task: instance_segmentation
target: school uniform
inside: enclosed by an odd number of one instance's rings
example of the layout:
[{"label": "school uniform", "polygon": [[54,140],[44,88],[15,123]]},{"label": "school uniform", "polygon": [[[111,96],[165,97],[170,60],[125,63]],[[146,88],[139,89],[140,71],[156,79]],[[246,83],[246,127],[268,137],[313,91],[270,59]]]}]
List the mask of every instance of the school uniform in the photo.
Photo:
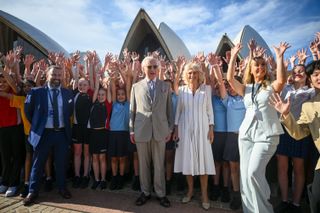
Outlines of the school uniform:
[{"label": "school uniform", "polygon": [[108,118],[107,101],[101,103],[97,101],[92,105],[91,109],[88,124],[88,128],[90,128],[89,146],[89,150],[91,154],[102,154],[107,152],[108,135],[108,131],[106,128]]},{"label": "school uniform", "polygon": [[128,101],[122,102],[117,102],[117,101],[113,103],[112,109],[112,113],[110,121],[110,129],[109,138],[108,153],[110,157],[123,157],[128,156],[129,152],[128,149],[130,144],[129,127],[129,107],[130,105]]},{"label": "school uniform", "polygon": [[239,155],[238,141],[239,129],[242,122],[244,118],[246,110],[244,105],[243,98],[244,97],[238,96],[234,96],[226,95],[222,102],[226,108],[227,128],[226,148],[225,149],[223,155],[223,159],[227,161],[233,161],[238,162],[240,158]]},{"label": "school uniform", "polygon": [[24,150],[23,139],[23,131],[21,123],[21,119],[19,110],[13,107],[10,107],[10,100],[1,96],[0,99],[0,149],[2,168],[2,185],[8,187],[15,187],[19,185],[20,181],[19,182],[21,166],[23,161]]},{"label": "school uniform", "polygon": [[92,95],[90,95],[88,90],[88,93],[85,93],[77,92],[74,98],[74,115],[73,119],[72,136],[72,140],[74,144],[89,144],[89,130],[87,127],[88,122],[90,114],[90,110],[92,106]]},{"label": "school uniform", "polygon": [[[308,155],[309,143],[312,143],[312,137],[308,136],[300,140],[296,140],[290,136],[286,129],[284,134],[280,136],[280,142],[277,148],[276,154],[287,156],[290,157],[301,158],[305,159]],[[309,87],[305,86],[296,90],[293,85],[286,85],[281,93],[282,100],[287,100],[290,96],[290,110],[296,120],[298,120],[301,112],[302,104],[307,101],[314,96],[314,89]]]},{"label": "school uniform", "polygon": [[214,116],[214,141],[212,144],[211,143],[214,160],[219,162],[223,161],[223,155],[225,148],[226,144],[227,132],[227,114],[226,108],[223,103],[221,98],[219,96],[213,95],[212,97],[212,101]]},{"label": "school uniform", "polygon": [[[294,138],[298,140],[303,138],[311,134],[315,145],[320,154],[320,140],[319,135],[320,131],[320,109],[319,105],[320,99],[320,94],[318,94],[312,98],[308,101],[303,104],[300,116],[297,121],[291,112],[289,114],[285,119],[281,119],[282,123],[285,127],[289,134]],[[318,213],[320,210],[320,158],[319,158],[315,169],[313,181],[312,186],[308,187],[308,191],[310,203],[310,208],[312,213]]]}]

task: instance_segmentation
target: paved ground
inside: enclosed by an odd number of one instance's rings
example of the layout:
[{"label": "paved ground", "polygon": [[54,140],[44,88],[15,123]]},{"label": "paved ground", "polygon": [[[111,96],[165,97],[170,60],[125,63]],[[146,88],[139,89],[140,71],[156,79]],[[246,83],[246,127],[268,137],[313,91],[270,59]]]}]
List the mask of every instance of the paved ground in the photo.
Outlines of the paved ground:
[{"label": "paved ground", "polygon": [[[73,198],[69,200],[65,200],[59,196],[56,190],[49,193],[41,192],[36,204],[30,207],[24,207],[21,202],[22,200],[20,197],[6,198],[2,195],[0,197],[0,213],[15,212],[21,213],[50,212],[58,213],[75,212],[95,212],[93,213],[108,212],[116,213],[121,212],[150,212],[154,213],[161,212],[167,213],[176,212],[192,213],[190,212],[207,212],[200,208],[200,192],[197,192],[194,199],[190,203],[186,204],[179,203],[183,193],[178,193],[176,192],[172,195],[168,197],[173,207],[167,208],[160,206],[155,196],[142,207],[138,207],[134,205],[134,201],[139,195],[139,193],[133,191],[128,188],[118,191],[110,191],[108,190],[104,191],[98,190],[94,191],[90,189],[74,189],[70,188]],[[228,210],[228,204],[217,202],[211,202],[212,208],[208,211],[213,211],[217,213],[230,213],[234,211]]]},{"label": "paved ground", "polygon": [[[195,189],[195,197],[189,204],[182,204],[180,201],[185,192],[172,191],[172,195],[168,196],[172,206],[169,208],[165,208],[159,205],[159,203],[155,196],[142,207],[135,206],[134,203],[140,193],[130,189],[130,185],[129,182],[124,189],[116,191],[104,190],[106,191],[86,189],[73,189],[70,185],[69,188],[73,197],[69,200],[64,199],[59,196],[56,189],[49,193],[41,192],[36,204],[30,207],[24,207],[19,196],[10,198],[3,197],[5,196],[0,194],[0,213],[9,213],[7,212],[22,213],[52,212],[54,213],[81,212],[104,213],[102,212],[121,213],[132,212],[155,213],[159,212],[164,213],[172,213],[181,212],[185,213],[202,212],[207,212],[200,207],[200,192],[198,188]],[[219,202],[211,202],[211,207],[208,212],[223,213],[241,213],[241,210],[233,211],[228,208],[229,203],[224,203],[217,201]],[[303,207],[302,212],[306,213],[310,212],[308,206],[304,200],[301,207]],[[279,196],[275,197],[271,197],[271,202],[276,205],[279,201]]]}]

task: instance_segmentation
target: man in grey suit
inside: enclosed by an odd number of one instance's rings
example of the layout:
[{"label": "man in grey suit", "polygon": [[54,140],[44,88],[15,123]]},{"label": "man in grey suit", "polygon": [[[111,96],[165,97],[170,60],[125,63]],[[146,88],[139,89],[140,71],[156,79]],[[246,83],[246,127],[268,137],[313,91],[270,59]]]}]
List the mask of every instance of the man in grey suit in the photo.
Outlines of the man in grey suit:
[{"label": "man in grey suit", "polygon": [[142,80],[133,85],[131,93],[130,108],[130,136],[131,142],[136,144],[139,160],[139,172],[141,188],[142,193],[136,201],[136,205],[140,206],[146,203],[151,197],[152,186],[151,185],[151,162],[153,162],[154,174],[154,188],[161,205],[165,207],[169,207],[171,202],[166,198],[165,177],[165,173],[164,164],[166,143],[170,138],[173,126],[173,121],[171,97],[170,85],[163,81],[157,79],[159,67],[159,61],[155,58],[148,56],[142,62],[142,69],[147,76]]}]

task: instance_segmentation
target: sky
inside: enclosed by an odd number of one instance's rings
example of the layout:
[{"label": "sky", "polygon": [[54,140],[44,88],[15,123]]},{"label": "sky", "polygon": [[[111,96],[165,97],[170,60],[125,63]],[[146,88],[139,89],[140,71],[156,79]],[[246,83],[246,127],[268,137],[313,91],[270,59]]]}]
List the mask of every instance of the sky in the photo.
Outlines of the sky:
[{"label": "sky", "polygon": [[119,54],[126,35],[132,23],[140,8],[144,8],[157,27],[164,21],[184,42],[192,55],[196,55],[200,51],[207,53],[215,51],[222,36],[226,33],[232,41],[245,25],[250,25],[261,35],[270,47],[277,45],[282,41],[287,41],[292,46],[286,53],[286,57],[293,55],[298,49],[307,48],[314,37],[315,33],[320,31],[320,5],[318,0],[270,0],[266,1],[256,0],[243,0],[239,1],[233,0],[201,0],[195,1],[165,0],[42,0],[0,0],[0,9],[27,22],[45,33],[62,46],[69,52],[79,51],[96,50],[101,59],[108,52]]}]

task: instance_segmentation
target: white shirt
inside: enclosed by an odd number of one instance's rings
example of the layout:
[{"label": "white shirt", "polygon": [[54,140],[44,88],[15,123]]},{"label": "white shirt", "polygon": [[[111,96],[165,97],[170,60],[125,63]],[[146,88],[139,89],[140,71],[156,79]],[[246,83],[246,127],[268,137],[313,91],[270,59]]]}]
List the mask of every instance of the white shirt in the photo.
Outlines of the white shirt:
[{"label": "white shirt", "polygon": [[[53,123],[53,105],[52,107],[53,92],[52,88],[48,82],[47,96],[48,98],[48,110],[47,121],[45,127],[46,128],[54,128]],[[59,122],[59,128],[64,128],[65,124],[64,125],[63,107],[63,101],[61,91],[61,86],[57,87],[59,88],[55,88],[58,90],[58,104]]]}]

